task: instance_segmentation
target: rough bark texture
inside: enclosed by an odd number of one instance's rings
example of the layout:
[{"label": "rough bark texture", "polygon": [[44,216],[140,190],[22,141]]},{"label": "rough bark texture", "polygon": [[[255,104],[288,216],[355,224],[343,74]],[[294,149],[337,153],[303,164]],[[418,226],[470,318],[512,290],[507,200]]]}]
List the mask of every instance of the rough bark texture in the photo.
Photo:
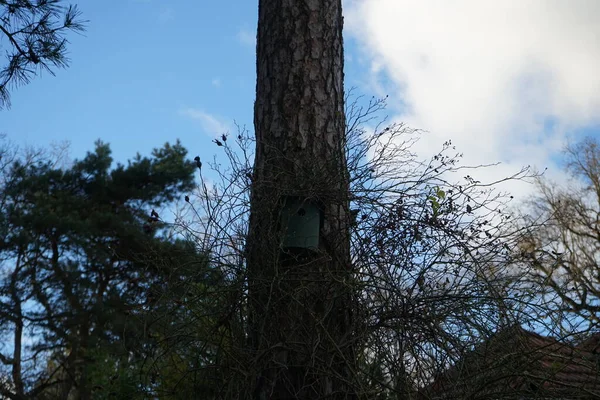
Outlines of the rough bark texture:
[{"label": "rough bark texture", "polygon": [[[342,20],[341,0],[260,0],[257,51],[257,93],[255,107],[256,150],[252,192],[248,252],[251,366],[253,391],[247,395],[257,399],[286,399],[353,398],[352,378],[354,359],[351,317],[351,273],[348,228],[348,174],[344,150],[345,117],[344,113]],[[291,251],[282,249],[281,206],[284,196],[296,196],[314,201],[322,208],[322,219],[318,251]]]}]

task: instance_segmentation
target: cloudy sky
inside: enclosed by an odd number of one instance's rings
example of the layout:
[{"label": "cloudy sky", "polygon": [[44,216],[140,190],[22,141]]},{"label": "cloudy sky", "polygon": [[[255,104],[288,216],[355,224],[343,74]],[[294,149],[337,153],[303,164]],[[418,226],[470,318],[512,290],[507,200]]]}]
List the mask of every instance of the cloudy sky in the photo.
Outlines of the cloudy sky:
[{"label": "cloudy sky", "polygon": [[[346,85],[365,95],[389,95],[390,118],[427,131],[417,148],[425,158],[450,138],[470,164],[503,162],[494,172],[486,172],[483,179],[503,176],[529,164],[541,169],[549,167],[551,176],[558,173],[554,163],[565,140],[600,134],[600,23],[600,0],[452,0],[345,0]],[[255,40],[257,1],[244,0],[104,0],[79,0],[80,9],[90,21],[85,36],[70,35],[72,66],[53,77],[46,75],[13,92],[11,111],[0,111],[0,132],[22,143],[45,145],[53,141],[70,140],[73,157],[81,157],[99,137],[112,145],[116,160],[124,161],[138,152],[145,154],[162,143],[180,138],[193,155],[209,158],[218,150],[210,141],[225,130],[234,131],[234,121],[251,128],[255,78]]]},{"label": "cloudy sky", "polygon": [[600,0],[503,0],[406,1],[402,0],[347,0],[346,5],[346,34],[358,42],[358,55],[371,65],[368,72],[371,85],[390,94],[395,118],[415,127],[430,131],[418,145],[422,153],[450,137],[471,163],[504,162],[495,175],[517,170],[521,166],[532,164],[542,171],[547,166],[549,175],[556,176],[555,162],[566,139],[577,140],[583,136],[600,134],[600,24],[596,23],[600,12]]}]

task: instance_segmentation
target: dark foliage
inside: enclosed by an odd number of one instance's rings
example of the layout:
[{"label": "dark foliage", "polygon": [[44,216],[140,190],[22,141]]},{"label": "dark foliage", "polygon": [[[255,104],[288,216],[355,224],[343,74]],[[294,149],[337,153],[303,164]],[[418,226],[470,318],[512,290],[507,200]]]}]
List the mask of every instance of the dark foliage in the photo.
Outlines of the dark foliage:
[{"label": "dark foliage", "polygon": [[67,31],[80,32],[84,30],[84,21],[80,19],[80,13],[76,6],[65,7],[62,0],[0,0],[0,46],[6,49],[7,62],[0,70],[0,109],[10,106],[10,100],[9,89],[20,84],[27,84],[36,75],[43,71],[54,74],[54,69],[68,67],[67,48],[68,42],[64,36]]},{"label": "dark foliage", "polygon": [[190,242],[166,236],[166,225],[156,210],[171,202],[193,187],[194,162],[186,160],[186,150],[178,143],[154,150],[150,158],[137,156],[126,165],[112,166],[109,145],[97,141],[95,150],[67,167],[59,168],[54,158],[37,153],[24,158],[5,146],[2,171],[0,229],[3,233],[0,245],[0,324],[4,338],[12,345],[0,349],[1,368],[10,379],[0,383],[0,393],[7,398],[45,398],[49,399],[84,398],[103,398],[113,392],[120,397],[143,398],[143,392],[153,390],[159,383],[151,381],[154,366],[145,363],[163,344],[160,334],[168,324],[172,329],[186,318],[176,310],[189,294],[181,291],[182,283],[199,276],[214,281],[205,259]]}]

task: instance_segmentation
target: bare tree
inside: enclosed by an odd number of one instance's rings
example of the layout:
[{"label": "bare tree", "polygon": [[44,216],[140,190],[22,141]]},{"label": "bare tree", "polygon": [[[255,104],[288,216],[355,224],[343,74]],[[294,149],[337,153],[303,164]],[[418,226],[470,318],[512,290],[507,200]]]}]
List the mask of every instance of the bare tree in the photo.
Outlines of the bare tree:
[{"label": "bare tree", "polygon": [[36,75],[43,71],[54,74],[54,68],[63,68],[67,66],[69,61],[66,54],[68,42],[63,35],[68,31],[80,32],[84,30],[84,22],[80,18],[80,14],[76,6],[63,7],[62,0],[0,0],[0,47],[6,48],[7,63],[0,71],[0,109],[10,106],[9,88],[23,84],[27,84]]},{"label": "bare tree", "polygon": [[537,227],[530,231],[529,239],[521,245],[521,250],[528,258],[534,280],[543,283],[547,291],[547,296],[557,296],[555,320],[561,320],[566,329],[597,329],[600,322],[600,224],[600,146],[595,138],[587,138],[576,144],[568,145],[565,149],[565,168],[571,178],[567,185],[559,185],[547,179],[540,177],[537,181],[538,194],[530,200],[531,212],[524,217],[524,224]]},{"label": "bare tree", "polygon": [[[472,176],[479,169],[460,165],[460,156],[449,141],[430,161],[422,162],[410,149],[421,133],[400,124],[384,125],[379,114],[385,108],[385,100],[357,98],[348,102],[344,149],[349,168],[350,238],[351,275],[344,282],[352,293],[352,342],[355,359],[349,360],[351,393],[364,398],[412,398],[435,377],[457,362],[477,345],[498,331],[516,324],[538,319],[543,313],[543,304],[537,303],[537,289],[525,285],[522,280],[523,271],[512,266],[519,260],[512,251],[522,239],[523,232],[510,224],[509,195],[494,190],[495,182],[481,182]],[[178,231],[195,237],[202,251],[210,252],[212,265],[228,277],[229,284],[213,295],[230,305],[216,319],[220,323],[209,332],[220,332],[224,345],[219,352],[221,360],[203,365],[202,369],[222,371],[219,398],[238,398],[241,392],[252,398],[250,377],[263,360],[257,359],[255,353],[246,351],[244,344],[252,333],[252,294],[247,287],[251,281],[245,242],[249,224],[254,139],[242,127],[236,139],[220,138],[217,148],[223,151],[228,162],[198,160],[201,182],[199,190],[180,211],[176,224]],[[315,328],[309,321],[297,318],[295,328],[304,332]],[[526,168],[505,180],[527,179],[532,176]],[[203,176],[210,168],[220,178],[211,185]],[[379,123],[377,130],[368,134],[363,126]],[[215,343],[216,337],[198,338],[200,342]],[[293,300],[300,301],[297,294],[287,286]],[[322,370],[324,376],[336,375],[336,371]],[[272,189],[275,196],[286,193]]]}]

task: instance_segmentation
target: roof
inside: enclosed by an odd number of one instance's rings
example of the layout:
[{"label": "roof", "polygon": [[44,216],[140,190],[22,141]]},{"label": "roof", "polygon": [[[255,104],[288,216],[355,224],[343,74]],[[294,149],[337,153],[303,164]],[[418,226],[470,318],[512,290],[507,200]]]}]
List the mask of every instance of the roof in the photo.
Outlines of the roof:
[{"label": "roof", "polygon": [[580,399],[600,399],[600,335],[592,336],[577,346],[563,342],[528,331],[519,326],[514,326],[495,335],[474,350],[465,355],[462,360],[442,374],[420,393],[420,399],[507,399],[511,398]]}]

